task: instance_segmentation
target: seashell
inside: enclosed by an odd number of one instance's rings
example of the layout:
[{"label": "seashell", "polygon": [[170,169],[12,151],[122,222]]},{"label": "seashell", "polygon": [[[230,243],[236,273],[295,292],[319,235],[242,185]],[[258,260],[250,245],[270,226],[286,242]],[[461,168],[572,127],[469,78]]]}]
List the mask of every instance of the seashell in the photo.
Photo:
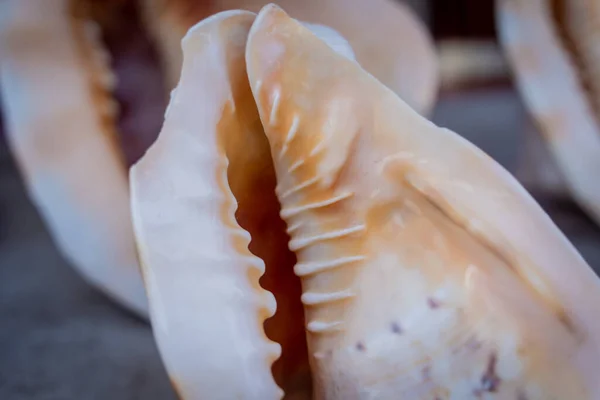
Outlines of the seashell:
[{"label": "seashell", "polygon": [[590,216],[600,223],[600,188],[596,174],[600,169],[600,64],[598,40],[598,24],[600,20],[600,6],[596,0],[567,1],[563,0],[501,0],[497,6],[497,22],[500,39],[515,73],[516,81],[526,103],[534,118],[551,153],[556,160],[569,191]]},{"label": "seashell", "polygon": [[[282,393],[272,377],[271,365],[280,356],[281,346],[265,336],[264,321],[275,313],[275,296],[258,285],[266,264],[275,270],[268,278],[274,291],[277,283],[282,299],[287,292],[295,297],[278,305],[283,322],[269,328],[271,332],[292,349],[297,348],[305,362],[307,353],[303,327],[300,283],[293,275],[294,255],[288,250],[285,223],[281,221],[275,191],[275,177],[268,146],[250,89],[244,65],[244,50],[248,33],[256,14],[242,11],[227,11],[211,17],[191,28],[182,41],[184,60],[180,83],[174,91],[159,138],[130,172],[132,214],[149,300],[154,333],[166,366],[181,397],[218,399],[247,398],[265,399],[280,398]],[[286,372],[294,377],[305,365],[296,366],[293,354],[285,359]],[[265,236],[251,243],[249,233]]]},{"label": "seashell", "polygon": [[[440,80],[437,57],[433,39],[424,25],[407,5],[390,0],[308,0],[281,0],[276,2],[303,22],[329,27],[347,40],[354,51],[360,65],[393,90],[413,108],[424,115],[431,113],[436,100]],[[156,39],[163,60],[169,91],[178,81],[182,63],[179,42],[191,26],[211,14],[232,9],[241,9],[257,12],[269,2],[264,0],[219,0],[203,1],[181,0],[172,1],[160,0],[140,0],[148,29]]]},{"label": "seashell", "polygon": [[141,280],[130,217],[128,186],[126,168],[114,128],[115,104],[108,94],[114,80],[95,28],[84,19],[81,2],[65,0],[7,0],[0,2],[0,87],[9,145],[22,174],[30,196],[44,220],[53,238],[67,260],[92,284],[140,315],[147,316],[147,306],[144,286]]},{"label": "seashell", "polygon": [[[510,174],[479,149],[451,131],[435,126],[357,64],[340,54],[277,6],[267,5],[257,15],[239,10],[219,13],[192,27],[183,40],[183,68],[158,139],[130,172],[134,229],[147,288],[154,332],[165,364],[182,399],[253,399],[300,398],[331,399],[592,399],[600,397],[596,368],[600,358],[600,281],[547,215]],[[305,378],[309,369],[313,387]]]}]

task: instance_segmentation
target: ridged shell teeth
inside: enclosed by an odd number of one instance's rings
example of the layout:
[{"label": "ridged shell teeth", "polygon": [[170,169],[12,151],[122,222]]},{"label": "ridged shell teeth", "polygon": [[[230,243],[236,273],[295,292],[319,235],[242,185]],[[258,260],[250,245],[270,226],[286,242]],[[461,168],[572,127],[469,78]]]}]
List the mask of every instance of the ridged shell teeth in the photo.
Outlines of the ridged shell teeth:
[{"label": "ridged shell teeth", "polygon": [[98,84],[106,90],[110,92],[114,90],[117,85],[117,76],[107,68],[106,69],[98,71],[96,77]]},{"label": "ridged shell teeth", "polygon": [[114,119],[118,117],[120,111],[120,107],[119,103],[115,100],[111,98],[108,98],[102,105],[103,109],[101,111],[102,114],[112,119]]},{"label": "ridged shell teeth", "polygon": [[87,45],[87,52],[86,57],[89,57],[93,71],[93,78],[100,87],[108,92],[112,91],[116,88],[117,82],[117,76],[111,71],[111,58],[110,54],[105,48],[102,41],[102,32],[100,27],[95,21],[85,20],[81,22],[85,38],[84,39]]},{"label": "ridged shell teeth", "polygon": [[88,41],[95,43],[100,41],[102,36],[102,31],[98,23],[90,20],[85,20],[83,24],[84,33]]},{"label": "ridged shell teeth", "polygon": [[[277,308],[277,304],[274,294],[266,290],[264,292],[265,301],[264,301],[266,309],[268,310],[268,318],[269,318],[275,315]],[[279,346],[280,350],[281,352],[281,346]]]}]

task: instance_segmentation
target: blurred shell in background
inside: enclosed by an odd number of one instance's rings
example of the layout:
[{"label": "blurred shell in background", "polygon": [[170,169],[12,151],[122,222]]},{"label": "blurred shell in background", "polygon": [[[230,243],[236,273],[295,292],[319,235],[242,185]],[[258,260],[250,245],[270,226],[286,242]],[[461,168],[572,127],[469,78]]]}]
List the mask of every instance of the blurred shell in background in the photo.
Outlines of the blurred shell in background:
[{"label": "blurred shell in background", "polygon": [[[573,197],[596,221],[600,223],[600,187],[598,175],[600,171],[600,114],[598,106],[600,97],[600,40],[600,3],[594,0],[571,1],[555,0],[503,0],[497,2],[497,23],[500,41],[504,46],[509,62],[513,68],[517,85],[538,126],[544,142],[558,165],[560,173]],[[550,182],[541,171],[536,174],[555,189],[560,185],[555,178]],[[536,164],[541,168],[547,168],[548,162]]]},{"label": "blurred shell in background", "polygon": [[102,46],[99,26],[88,20],[83,3],[66,0],[10,0],[0,2],[0,91],[9,147],[16,161],[32,201],[42,216],[58,248],[87,281],[138,314],[147,316],[145,291],[140,274],[130,218],[127,168],[115,128],[118,109],[110,93],[114,89],[115,77],[110,68],[110,57]]},{"label": "blurred shell in background", "polygon": [[[331,27],[347,39],[353,49],[359,64],[396,93],[414,109],[422,114],[429,114],[435,104],[439,82],[438,62],[433,40],[425,25],[407,5],[390,0],[281,0],[275,2],[300,21]],[[178,0],[140,0],[145,18],[151,33],[157,40],[167,75],[169,89],[176,85],[181,67],[181,47],[178,43],[189,27],[210,15],[224,10],[241,9],[257,12],[265,5],[272,2],[267,0],[212,0],[206,1]]]}]

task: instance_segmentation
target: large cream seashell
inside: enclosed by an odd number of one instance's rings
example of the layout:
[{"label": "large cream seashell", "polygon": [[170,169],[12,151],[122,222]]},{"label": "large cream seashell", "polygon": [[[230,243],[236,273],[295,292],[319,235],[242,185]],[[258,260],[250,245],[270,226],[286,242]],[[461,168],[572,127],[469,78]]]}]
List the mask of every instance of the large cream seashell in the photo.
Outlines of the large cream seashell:
[{"label": "large cream seashell", "polygon": [[[426,120],[356,63],[338,53],[278,7],[269,4],[257,15],[241,11],[222,12],[192,27],[183,41],[183,68],[158,140],[131,171],[133,221],[150,300],[151,317],[161,353],[181,397],[188,399],[277,399],[284,393],[290,398],[311,398],[305,374],[309,365],[314,399],[597,399],[600,395],[597,367],[600,359],[600,281],[551,220],[509,173],[465,139]],[[305,318],[297,308],[301,299]]]},{"label": "large cream seashell", "polygon": [[591,216],[600,222],[600,187],[598,175],[600,168],[600,50],[599,40],[600,4],[595,0],[499,0],[497,8],[497,20],[499,36],[515,72],[516,80],[526,103],[533,115],[572,195]]},{"label": "large cream seashell", "polygon": [[[355,297],[341,308],[331,304],[306,309],[309,347],[315,354],[334,353],[313,365],[314,374],[323,378],[322,396],[346,398],[372,393],[376,398],[388,398],[405,389],[407,399],[425,389],[417,377],[402,372],[430,358],[432,383],[450,391],[450,397],[468,398],[475,390],[497,392],[497,397],[514,398],[522,393],[529,398],[585,398],[583,377],[589,389],[595,385],[593,367],[598,361],[598,322],[590,320],[600,309],[598,280],[546,216],[509,175],[486,156],[450,132],[438,128],[413,113],[406,105],[354,65],[331,54],[313,37],[303,34],[281,11],[264,12],[254,25],[247,48],[248,74],[273,155],[283,216],[289,226],[302,225],[291,234],[290,247],[298,254],[297,272],[317,272],[303,278],[304,297],[330,299],[333,293],[350,292]],[[589,285],[587,322],[575,300],[582,293],[556,276],[561,264],[569,265],[579,285]],[[344,264],[333,270],[315,271],[309,267],[351,258],[360,265]],[[491,385],[488,366],[494,362],[501,385]],[[393,322],[404,329],[403,344],[393,340]],[[292,143],[286,140],[295,115],[300,119]],[[482,343],[474,354],[467,347],[469,335]],[[474,388],[479,370],[482,387]],[[531,241],[534,234],[546,243]],[[543,361],[550,353],[559,358]],[[314,185],[303,186],[312,179],[318,180]],[[305,168],[292,169],[301,162]],[[337,329],[343,333],[327,335]]]},{"label": "large cream seashell", "polygon": [[[426,27],[406,5],[393,0],[280,0],[276,2],[299,20],[332,28],[348,41],[362,67],[393,90],[412,107],[423,115],[429,114],[432,110],[438,94],[439,76],[437,56],[433,41]],[[157,40],[165,68],[169,88],[175,87],[181,70],[182,56],[179,42],[190,27],[200,20],[214,13],[232,9],[241,9],[257,12],[269,2],[265,0],[212,0],[204,1],[182,0],[140,0],[147,25]]]},{"label": "large cream seashell", "polygon": [[126,166],[113,130],[116,105],[108,94],[114,83],[114,77],[108,67],[108,55],[100,46],[97,27],[79,15],[78,2],[67,0],[5,0],[0,2],[0,87],[9,145],[23,176],[30,195],[62,253],[86,279],[140,315],[147,316],[145,292],[139,269],[130,216]]}]

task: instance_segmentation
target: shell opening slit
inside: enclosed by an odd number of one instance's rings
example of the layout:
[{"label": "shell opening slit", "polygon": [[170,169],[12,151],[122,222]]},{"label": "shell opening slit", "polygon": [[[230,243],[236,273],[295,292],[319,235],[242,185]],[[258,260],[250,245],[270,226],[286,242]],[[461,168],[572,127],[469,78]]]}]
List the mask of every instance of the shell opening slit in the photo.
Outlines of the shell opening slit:
[{"label": "shell opening slit", "polygon": [[[239,114],[238,119],[224,118],[218,128],[221,144],[228,162],[227,171],[227,179],[229,187],[237,203],[235,218],[240,227],[249,233],[251,238],[249,248],[250,252],[264,261],[266,270],[261,277],[249,276],[253,280],[258,280],[259,284],[274,295],[277,305],[275,314],[264,322],[265,333],[268,338],[280,344],[282,348],[281,355],[274,363],[272,369],[275,380],[288,397],[310,399],[312,388],[304,325],[304,313],[301,298],[302,293],[300,279],[293,273],[297,258],[288,246],[289,238],[286,225],[280,216],[280,205],[275,192],[276,179],[268,142],[262,128],[250,89],[246,81],[238,85],[234,83],[233,88],[241,88],[232,94],[236,102],[235,112]],[[223,113],[231,113],[233,109],[229,105]]]},{"label": "shell opening slit", "polygon": [[[159,138],[131,171],[133,221],[150,304],[155,336],[171,378],[183,398],[201,398],[208,395],[216,399],[243,398],[310,398],[312,389],[308,359],[300,280],[294,275],[295,255],[288,247],[289,240],[275,191],[275,173],[268,143],[247,78],[244,59],[245,40],[255,15],[249,12],[230,11],[217,14],[195,25],[182,40],[183,66],[179,83],[173,92]],[[219,365],[210,365],[205,359]]]}]

